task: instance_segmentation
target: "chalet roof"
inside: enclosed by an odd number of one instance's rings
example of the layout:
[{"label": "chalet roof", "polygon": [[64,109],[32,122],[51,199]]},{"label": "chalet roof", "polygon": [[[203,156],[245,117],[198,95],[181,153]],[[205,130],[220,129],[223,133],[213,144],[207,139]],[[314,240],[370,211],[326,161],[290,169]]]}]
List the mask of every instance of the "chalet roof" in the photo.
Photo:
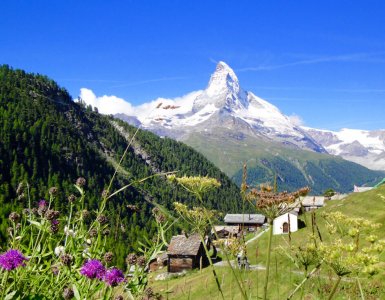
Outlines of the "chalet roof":
[{"label": "chalet roof", "polygon": [[289,212],[288,212],[279,216],[275,219],[274,220],[274,221],[282,218],[286,216],[286,219],[289,214],[294,216],[298,216],[298,212],[294,210]]},{"label": "chalet roof", "polygon": [[307,206],[317,206],[319,207],[324,206],[325,197],[323,196],[306,196],[302,198],[301,199],[302,205],[306,207]]},{"label": "chalet roof", "polygon": [[224,221],[226,223],[248,224],[261,224],[265,223],[265,216],[261,214],[226,214]]},{"label": "chalet roof", "polygon": [[188,237],[181,235],[173,236],[171,240],[167,250],[167,254],[176,255],[194,255],[194,256],[198,254],[201,243],[201,240],[199,235],[198,234],[194,234]]}]

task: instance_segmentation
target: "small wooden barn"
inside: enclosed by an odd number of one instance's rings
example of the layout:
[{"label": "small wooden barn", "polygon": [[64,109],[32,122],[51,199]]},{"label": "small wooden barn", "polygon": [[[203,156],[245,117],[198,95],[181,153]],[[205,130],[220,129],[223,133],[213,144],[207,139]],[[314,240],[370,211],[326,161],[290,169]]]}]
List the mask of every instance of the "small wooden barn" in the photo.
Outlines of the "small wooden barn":
[{"label": "small wooden barn", "polygon": [[258,214],[226,214],[225,219],[224,217],[224,222],[228,225],[243,227],[248,230],[251,231],[255,230],[256,228],[260,227],[266,222],[266,218],[264,215]]},{"label": "small wooden barn", "polygon": [[325,202],[325,197],[323,196],[306,196],[302,198],[301,199],[301,204],[305,211],[308,211],[320,208],[324,206]]},{"label": "small wooden barn", "polygon": [[206,266],[208,262],[208,259],[199,235],[198,234],[194,234],[188,237],[181,235],[173,236],[168,247],[167,252],[167,271],[172,273],[179,272],[186,270],[190,270],[195,268],[199,268],[202,263],[202,267]]}]

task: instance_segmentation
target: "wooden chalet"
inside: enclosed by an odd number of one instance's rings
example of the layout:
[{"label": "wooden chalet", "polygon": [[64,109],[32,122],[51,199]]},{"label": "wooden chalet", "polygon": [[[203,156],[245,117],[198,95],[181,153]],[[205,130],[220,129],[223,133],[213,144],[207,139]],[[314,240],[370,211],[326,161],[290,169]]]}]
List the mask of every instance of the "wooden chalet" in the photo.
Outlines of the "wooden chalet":
[{"label": "wooden chalet", "polygon": [[239,226],[240,228],[244,228],[250,231],[254,231],[256,228],[260,227],[266,222],[266,218],[264,215],[258,214],[226,214],[224,221],[226,225]]},{"label": "wooden chalet", "polygon": [[324,206],[325,202],[325,197],[323,196],[306,196],[300,199],[302,207],[303,207],[305,211],[308,211],[320,208]]},{"label": "wooden chalet", "polygon": [[167,252],[167,271],[173,273],[180,272],[184,270],[190,270],[192,269],[206,266],[209,262],[199,235],[198,234],[194,234],[188,237],[181,235],[173,236],[168,247]]}]

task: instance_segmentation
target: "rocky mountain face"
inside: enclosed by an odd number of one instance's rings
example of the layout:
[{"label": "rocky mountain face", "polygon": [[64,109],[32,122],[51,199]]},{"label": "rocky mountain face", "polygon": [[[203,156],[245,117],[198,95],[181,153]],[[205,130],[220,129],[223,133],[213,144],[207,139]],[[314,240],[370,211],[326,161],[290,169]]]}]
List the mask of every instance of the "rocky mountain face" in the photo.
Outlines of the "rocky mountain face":
[{"label": "rocky mountain face", "polygon": [[277,107],[249,92],[242,89],[235,73],[225,62],[218,62],[215,71],[212,75],[206,89],[191,94],[183,100],[175,101],[167,99],[160,100],[154,112],[146,116],[128,116],[121,114],[115,116],[137,126],[139,121],[143,127],[159,134],[171,137],[180,140],[187,140],[191,134],[199,132],[216,132],[218,128],[225,128],[235,134],[241,139],[244,134],[268,141],[273,141],[281,143],[287,147],[309,150],[322,153],[326,153],[325,149],[312,138],[306,131],[292,123],[290,119],[279,111]]},{"label": "rocky mountain face", "polygon": [[370,131],[349,129],[343,129],[337,132],[308,128],[303,128],[315,141],[321,145],[331,154],[340,156],[347,160],[352,161],[374,170],[385,170],[385,130]]},{"label": "rocky mountain face", "polygon": [[240,185],[243,164],[247,162],[249,185],[272,181],[276,175],[279,186],[283,189],[292,190],[305,185],[311,186],[313,193],[320,193],[329,188],[344,192],[350,191],[354,185],[373,184],[385,175],[381,172],[376,172],[335,156],[340,155],[345,158],[378,170],[385,169],[385,165],[365,164],[368,160],[381,155],[380,139],[383,133],[366,133],[366,138],[361,140],[347,140],[340,134],[297,126],[289,117],[281,113],[277,107],[242,88],[234,71],[225,62],[219,62],[206,88],[176,99],[158,99],[152,103],[154,110],[139,110],[131,116],[121,114],[116,116],[134,125],[138,125],[161,136],[167,136],[184,142],[203,154]]}]

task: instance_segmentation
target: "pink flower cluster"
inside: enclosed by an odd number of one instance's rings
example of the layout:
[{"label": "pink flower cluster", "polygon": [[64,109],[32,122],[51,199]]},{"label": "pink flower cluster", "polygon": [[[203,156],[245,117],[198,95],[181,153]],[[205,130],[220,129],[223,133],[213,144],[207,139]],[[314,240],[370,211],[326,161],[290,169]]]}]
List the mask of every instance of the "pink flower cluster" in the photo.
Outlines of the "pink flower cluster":
[{"label": "pink flower cluster", "polygon": [[97,259],[93,259],[91,260],[87,260],[83,265],[80,272],[83,275],[91,279],[95,279],[96,278],[100,280],[102,280],[106,283],[111,286],[115,286],[124,281],[125,280],[123,272],[119,269],[115,268],[108,269],[106,270],[102,263],[98,260]]},{"label": "pink flower cluster", "polygon": [[28,260],[19,250],[11,249],[6,252],[0,255],[0,266],[4,269],[9,271],[17,268],[21,266],[25,266],[25,262],[24,261]]}]

